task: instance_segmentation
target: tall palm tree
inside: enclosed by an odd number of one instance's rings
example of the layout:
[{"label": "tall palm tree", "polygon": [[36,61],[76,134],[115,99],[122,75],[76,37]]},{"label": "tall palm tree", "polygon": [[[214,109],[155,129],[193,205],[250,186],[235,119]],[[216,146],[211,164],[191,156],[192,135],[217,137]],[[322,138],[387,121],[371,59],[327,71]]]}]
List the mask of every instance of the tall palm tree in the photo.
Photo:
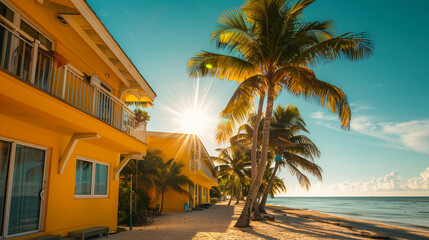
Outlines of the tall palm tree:
[{"label": "tall palm tree", "polygon": [[259,190],[258,196],[262,196],[267,190],[270,182],[272,181],[272,185],[268,192],[269,192],[269,195],[273,197],[275,194],[286,191],[286,187],[283,180],[276,175],[274,173],[274,167],[267,166],[264,175],[262,183]]},{"label": "tall palm tree", "polygon": [[339,59],[344,59],[352,61],[363,59],[371,55],[373,51],[373,43],[366,33],[350,33],[335,35],[331,21],[319,22],[306,22],[303,16],[303,10],[315,0],[248,0],[240,10],[227,10],[218,20],[219,25],[212,35],[212,39],[219,50],[224,50],[227,54],[203,52],[192,58],[188,64],[191,76],[213,76],[223,79],[234,80],[240,82],[258,82],[258,84],[248,84],[254,86],[261,85],[266,87],[267,104],[266,105],[261,156],[257,176],[247,198],[242,213],[234,226],[239,227],[247,227],[250,223],[251,207],[259,189],[266,165],[269,142],[269,130],[274,99],[284,89],[293,95],[300,96],[314,100],[334,113],[338,113],[342,127],[348,129],[350,124],[351,113],[347,98],[343,91],[333,85],[318,79],[309,66],[322,62],[332,62]]},{"label": "tall palm tree", "polygon": [[298,169],[300,168],[322,180],[322,170],[318,165],[314,163],[314,157],[320,157],[320,151],[312,141],[306,135],[299,135],[303,132],[308,133],[305,122],[299,112],[298,108],[292,105],[289,105],[285,107],[278,105],[274,111],[271,123],[270,136],[275,140],[270,140],[270,146],[275,151],[278,156],[276,159],[273,173],[259,205],[259,209],[261,212],[265,212],[265,206],[269,192],[271,191],[274,179],[280,166],[285,167],[296,177],[301,185],[308,190],[311,185],[309,178]]},{"label": "tall palm tree", "polygon": [[185,175],[181,175],[181,170],[184,166],[184,164],[175,162],[174,159],[171,159],[165,163],[163,167],[158,169],[158,172],[154,178],[154,182],[158,190],[161,194],[161,201],[160,214],[163,210],[164,194],[168,189],[170,189],[177,192],[181,194],[188,194],[190,193],[181,187],[187,185],[193,185],[193,182]]},{"label": "tall palm tree", "polygon": [[[237,186],[235,185],[240,185],[239,189],[242,190],[241,185],[249,182],[246,172],[249,167],[249,156],[245,153],[249,151],[247,151],[241,147],[237,146],[232,146],[222,149],[217,149],[219,152],[219,156],[213,158],[219,165],[215,167],[217,174],[218,178],[225,179],[230,183],[228,184],[231,188],[231,196],[228,204],[229,206],[235,194],[237,194],[237,200],[239,197],[240,193],[235,193]],[[238,180],[239,184],[237,184]]]}]

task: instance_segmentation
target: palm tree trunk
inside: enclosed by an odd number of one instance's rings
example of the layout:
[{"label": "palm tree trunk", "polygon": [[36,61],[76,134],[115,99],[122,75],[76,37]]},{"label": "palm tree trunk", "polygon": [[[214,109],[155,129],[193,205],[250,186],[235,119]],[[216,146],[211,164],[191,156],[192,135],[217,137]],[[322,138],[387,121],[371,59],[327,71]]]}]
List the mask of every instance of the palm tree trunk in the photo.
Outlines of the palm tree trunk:
[{"label": "palm tree trunk", "polygon": [[273,185],[273,182],[276,174],[279,167],[279,163],[276,161],[275,167],[274,169],[271,177],[267,187],[262,198],[258,208],[260,212],[266,213],[265,208],[266,203],[268,196],[269,193]]},{"label": "palm tree trunk", "polygon": [[252,207],[255,199],[258,193],[266,166],[268,149],[269,141],[269,130],[271,121],[271,117],[273,108],[274,96],[274,90],[273,86],[269,86],[266,110],[266,114],[264,123],[262,145],[261,156],[261,160],[259,164],[257,176],[255,181],[252,185],[245,203],[245,205],[239,218],[234,226],[237,227],[250,227],[250,219]]},{"label": "palm tree trunk", "polygon": [[159,213],[160,215],[162,213],[163,209],[164,194],[164,190],[162,193],[161,203],[161,207]]},{"label": "palm tree trunk", "polygon": [[257,161],[257,155],[258,131],[261,119],[263,107],[265,96],[264,94],[261,94],[259,101],[258,107],[258,111],[256,116],[253,131],[252,141],[251,158],[251,175],[252,185],[255,180],[257,176],[257,166],[258,168]]},{"label": "palm tree trunk", "polygon": [[230,205],[233,197],[234,195],[234,179],[235,181],[234,176],[232,176],[231,182],[232,180],[231,185],[231,195],[230,199],[228,203],[228,205]]},{"label": "palm tree trunk", "polygon": [[259,209],[259,200],[260,196],[257,195],[256,200],[255,198],[254,205],[255,209],[253,215],[253,220],[255,221],[259,221],[263,220],[263,218]]},{"label": "palm tree trunk", "polygon": [[241,188],[240,186],[240,191],[238,191],[237,195],[237,199],[235,200],[237,200],[235,204],[235,205],[239,204],[239,201],[241,193]]}]

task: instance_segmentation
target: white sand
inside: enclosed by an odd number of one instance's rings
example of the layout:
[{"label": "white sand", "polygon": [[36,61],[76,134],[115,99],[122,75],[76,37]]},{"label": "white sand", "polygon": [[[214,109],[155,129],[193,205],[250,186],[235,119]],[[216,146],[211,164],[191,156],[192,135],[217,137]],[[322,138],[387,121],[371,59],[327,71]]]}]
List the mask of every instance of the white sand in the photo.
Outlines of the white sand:
[{"label": "white sand", "polygon": [[132,240],[137,239],[194,239],[411,239],[415,240],[422,239],[429,239],[429,232],[421,231],[354,219],[325,214],[312,211],[299,210],[270,205],[267,210],[270,215],[275,217],[274,221],[251,222],[252,227],[240,229],[232,227],[240,214],[243,204],[227,206],[224,202],[202,211],[195,211],[188,213],[168,213],[162,216],[154,218],[154,223],[148,226],[140,227],[134,227],[132,231],[127,231],[111,235],[106,239],[128,239]]}]

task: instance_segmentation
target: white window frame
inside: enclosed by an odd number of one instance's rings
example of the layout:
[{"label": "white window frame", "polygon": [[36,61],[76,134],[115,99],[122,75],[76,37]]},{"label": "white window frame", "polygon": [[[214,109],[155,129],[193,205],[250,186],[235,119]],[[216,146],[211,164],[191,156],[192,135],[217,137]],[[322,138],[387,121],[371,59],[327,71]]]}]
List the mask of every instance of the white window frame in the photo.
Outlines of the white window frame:
[{"label": "white window frame", "polygon": [[42,45],[42,46],[47,49],[44,50],[52,50],[56,49],[55,46],[55,42],[52,37],[51,37],[30,21],[19,11],[15,8],[12,4],[5,0],[0,0],[0,1],[12,11],[14,12],[14,17],[13,22],[10,22],[15,26],[12,26],[20,30],[20,34],[28,40],[30,41],[34,41],[34,39],[33,39],[20,29],[20,27],[21,21],[25,21],[26,23],[32,27],[37,31],[42,34],[52,43],[52,47],[51,49],[47,48],[47,46]]},{"label": "white window frame", "polygon": [[[73,190],[74,192],[74,196],[76,199],[97,198],[107,198],[109,197],[110,179],[110,163],[108,163],[100,161],[85,157],[77,156],[76,161],[75,160],[76,164],[78,160],[89,162],[93,164],[92,170],[91,185],[91,194],[89,195],[80,195],[76,194],[76,175],[75,176],[75,186]],[[99,164],[107,166],[107,191],[105,195],[101,195],[97,194],[94,193],[95,187],[95,178],[96,164]],[[76,170],[75,169],[75,174],[76,174]]]}]

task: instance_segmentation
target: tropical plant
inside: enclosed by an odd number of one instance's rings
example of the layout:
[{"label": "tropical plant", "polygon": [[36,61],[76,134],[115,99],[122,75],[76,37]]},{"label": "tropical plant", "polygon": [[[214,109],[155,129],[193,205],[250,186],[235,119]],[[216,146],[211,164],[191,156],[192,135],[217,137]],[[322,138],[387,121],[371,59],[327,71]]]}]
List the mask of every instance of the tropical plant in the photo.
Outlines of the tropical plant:
[{"label": "tropical plant", "polygon": [[283,107],[278,105],[273,113],[270,131],[270,146],[277,155],[274,168],[273,173],[259,205],[259,209],[261,212],[265,212],[265,205],[269,194],[274,183],[275,176],[280,167],[286,167],[292,175],[296,176],[301,186],[308,190],[311,185],[309,178],[300,170],[300,168],[316,177],[320,180],[322,179],[322,169],[318,165],[314,163],[314,157],[320,157],[320,151],[312,141],[306,136],[301,134],[302,132],[307,133],[310,132],[306,129],[306,125],[297,107],[290,105]]},{"label": "tropical plant", "polygon": [[271,188],[269,191],[270,196],[272,197],[276,194],[286,191],[286,187],[283,180],[274,174],[274,168],[269,166],[267,166],[265,170],[264,176],[258,194],[258,196],[262,196],[267,189],[271,180],[272,179],[273,179],[273,183]]},{"label": "tropical plant", "polygon": [[180,194],[185,194],[189,195],[188,191],[182,188],[182,186],[189,185],[193,185],[193,182],[185,175],[181,174],[181,170],[185,165],[181,163],[175,162],[174,159],[171,159],[165,163],[163,167],[158,169],[158,173],[154,176],[154,182],[158,190],[161,194],[161,202],[160,213],[162,213],[163,209],[164,195],[166,191],[170,189],[179,193]]},{"label": "tropical plant", "polygon": [[249,157],[246,153],[246,149],[239,147],[234,146],[234,147],[231,146],[223,149],[217,149],[219,152],[219,156],[214,158],[214,161],[218,163],[218,166],[215,168],[218,178],[227,182],[227,184],[231,190],[230,193],[230,199],[227,205],[230,205],[233,197],[237,194],[237,202],[238,200],[242,189],[242,185],[250,182],[245,172],[248,171],[249,165]]},{"label": "tropical plant", "polygon": [[[251,207],[258,192],[262,180],[266,165],[269,143],[270,125],[274,99],[284,89],[293,95],[300,96],[313,100],[339,116],[342,127],[348,129],[350,124],[351,113],[347,98],[342,90],[333,85],[318,79],[309,66],[322,62],[332,62],[339,59],[344,59],[352,61],[363,59],[371,55],[373,51],[373,44],[367,33],[350,33],[335,35],[332,22],[328,21],[320,22],[316,21],[310,22],[304,21],[303,10],[315,0],[248,0],[240,10],[228,10],[219,18],[218,27],[212,34],[212,39],[219,50],[224,50],[227,54],[203,52],[192,58],[189,63],[190,76],[214,76],[218,78],[246,82],[254,89],[250,95],[257,91],[257,86],[262,86],[265,91],[267,97],[261,155],[257,176],[247,197],[245,205],[235,227],[247,227],[250,223]],[[244,94],[236,104],[242,107],[232,109],[236,111],[246,109],[245,102],[251,98]],[[228,114],[234,122],[234,114]]]},{"label": "tropical plant", "polygon": [[136,108],[134,111],[136,120],[139,122],[150,121],[150,117],[147,111],[144,111],[139,108]]},{"label": "tropical plant", "polygon": [[[119,198],[118,213],[118,222],[124,222],[129,216],[130,192],[132,196],[134,205],[133,208],[133,214],[136,218],[141,219],[145,216],[145,211],[149,206],[150,197],[148,193],[148,189],[155,189],[154,177],[157,173],[159,168],[164,166],[161,156],[161,150],[152,150],[148,149],[146,154],[145,161],[130,160],[128,164],[122,169],[120,176]],[[132,181],[133,186],[130,185]],[[121,159],[125,156],[123,155]]]},{"label": "tropical plant", "polygon": [[213,199],[220,199],[222,196],[221,189],[217,186],[213,186],[212,188],[211,186],[210,193],[210,198]]}]

